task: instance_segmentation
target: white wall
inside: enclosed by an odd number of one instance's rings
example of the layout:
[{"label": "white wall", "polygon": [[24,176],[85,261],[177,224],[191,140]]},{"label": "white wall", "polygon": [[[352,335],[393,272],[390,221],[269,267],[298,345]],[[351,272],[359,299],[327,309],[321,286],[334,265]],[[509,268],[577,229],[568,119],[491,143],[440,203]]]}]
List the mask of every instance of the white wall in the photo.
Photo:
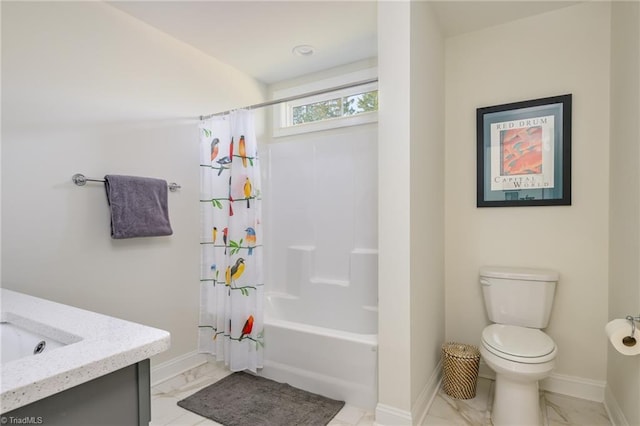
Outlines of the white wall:
[{"label": "white wall", "polygon": [[[2,286],[11,289],[161,328],[172,332],[172,347],[153,361],[165,361],[196,349],[199,296],[199,189],[197,116],[264,100],[264,86],[234,69],[101,2],[2,2]],[[109,216],[103,185],[93,183],[81,188],[70,183],[72,174],[79,172],[97,178],[109,173],[160,177],[180,183],[183,189],[169,195],[170,217],[175,234],[170,237],[118,240],[110,239]]]},{"label": "white wall", "polygon": [[411,287],[410,309],[411,315],[411,391],[413,418],[417,420],[428,401],[432,388],[437,382],[440,372],[441,346],[444,340],[444,166],[444,103],[445,99],[444,78],[444,40],[430,5],[426,2],[413,2],[411,8],[411,141],[410,164],[411,170],[410,193]]},{"label": "white wall", "polygon": [[[623,318],[628,315],[640,315],[640,183],[640,4],[636,2],[613,2],[612,6],[611,73],[611,166],[610,199],[609,306],[608,319]],[[635,425],[640,424],[640,356],[625,357],[608,345],[607,364],[607,388],[606,401],[616,425],[625,423]]]},{"label": "white wall", "polygon": [[[609,135],[609,89],[610,5],[603,2],[590,2],[456,37],[446,39],[446,177],[445,181],[446,253],[446,339],[479,345],[482,328],[488,324],[478,279],[478,270],[483,264],[550,268],[561,272],[548,332],[559,348],[554,374],[586,380],[602,388],[605,377],[607,344],[602,330],[607,321],[608,263]],[[476,108],[561,94],[573,93],[572,176],[572,207],[476,208]]]},{"label": "white wall", "polygon": [[[411,422],[411,373],[410,274],[410,140],[410,4],[405,2],[378,2],[379,135],[378,187],[379,309],[378,405],[376,409],[376,421],[381,424],[401,423],[391,416],[402,417],[406,423]],[[388,422],[384,417],[387,413],[391,417]]]},{"label": "white wall", "polygon": [[443,187],[444,140],[443,43],[430,6],[427,2],[380,2],[378,11],[380,108],[379,115],[379,322],[379,401],[376,411],[376,421],[380,424],[417,424],[437,383],[439,350],[444,334]]}]

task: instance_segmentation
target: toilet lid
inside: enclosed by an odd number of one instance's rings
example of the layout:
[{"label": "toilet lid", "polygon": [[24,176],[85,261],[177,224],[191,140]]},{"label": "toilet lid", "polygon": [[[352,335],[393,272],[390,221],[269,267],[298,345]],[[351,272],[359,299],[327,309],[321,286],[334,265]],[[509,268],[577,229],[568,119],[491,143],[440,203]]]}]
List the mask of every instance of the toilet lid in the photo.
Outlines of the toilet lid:
[{"label": "toilet lid", "polygon": [[492,324],[484,329],[482,333],[482,338],[483,342],[493,349],[504,354],[524,358],[538,358],[543,357],[551,353],[555,350],[556,346],[553,340],[547,335],[540,330],[517,326],[497,324]]}]

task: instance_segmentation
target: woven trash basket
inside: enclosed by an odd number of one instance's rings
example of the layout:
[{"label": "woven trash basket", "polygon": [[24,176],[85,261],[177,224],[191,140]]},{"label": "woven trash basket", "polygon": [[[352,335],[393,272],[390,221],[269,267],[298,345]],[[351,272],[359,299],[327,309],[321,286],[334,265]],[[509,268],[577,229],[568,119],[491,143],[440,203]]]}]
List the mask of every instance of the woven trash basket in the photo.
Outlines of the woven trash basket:
[{"label": "woven trash basket", "polygon": [[480,357],[479,349],[476,346],[452,342],[442,344],[443,364],[443,388],[446,394],[457,399],[470,399],[475,397]]}]

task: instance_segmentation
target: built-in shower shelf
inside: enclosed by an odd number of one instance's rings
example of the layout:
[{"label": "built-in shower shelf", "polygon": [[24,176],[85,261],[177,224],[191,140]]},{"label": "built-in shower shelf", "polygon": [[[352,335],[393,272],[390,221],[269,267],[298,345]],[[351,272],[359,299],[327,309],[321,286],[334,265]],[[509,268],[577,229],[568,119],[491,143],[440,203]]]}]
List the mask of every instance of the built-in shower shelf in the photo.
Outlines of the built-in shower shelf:
[{"label": "built-in shower shelf", "polygon": [[315,246],[311,245],[292,245],[288,247],[290,249],[304,251],[313,251],[317,248]]},{"label": "built-in shower shelf", "polygon": [[350,285],[350,281],[346,280],[334,279],[318,277],[311,277],[309,281],[313,284],[320,284],[347,287]]},{"label": "built-in shower shelf", "polygon": [[371,254],[376,255],[378,254],[378,250],[377,249],[367,248],[355,248],[350,252],[353,254]]},{"label": "built-in shower shelf", "polygon": [[271,291],[266,295],[267,299],[274,297],[284,299],[296,300],[300,298],[297,296],[292,295],[288,293],[272,291]]}]

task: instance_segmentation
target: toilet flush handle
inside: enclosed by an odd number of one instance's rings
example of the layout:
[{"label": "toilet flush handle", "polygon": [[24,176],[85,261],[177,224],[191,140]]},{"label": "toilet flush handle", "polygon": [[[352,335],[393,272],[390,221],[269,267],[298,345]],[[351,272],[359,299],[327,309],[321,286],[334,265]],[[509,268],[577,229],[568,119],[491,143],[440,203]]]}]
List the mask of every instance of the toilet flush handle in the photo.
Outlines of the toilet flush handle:
[{"label": "toilet flush handle", "polygon": [[490,286],[491,284],[492,283],[488,280],[484,279],[480,279],[480,281],[481,285],[486,286]]}]

